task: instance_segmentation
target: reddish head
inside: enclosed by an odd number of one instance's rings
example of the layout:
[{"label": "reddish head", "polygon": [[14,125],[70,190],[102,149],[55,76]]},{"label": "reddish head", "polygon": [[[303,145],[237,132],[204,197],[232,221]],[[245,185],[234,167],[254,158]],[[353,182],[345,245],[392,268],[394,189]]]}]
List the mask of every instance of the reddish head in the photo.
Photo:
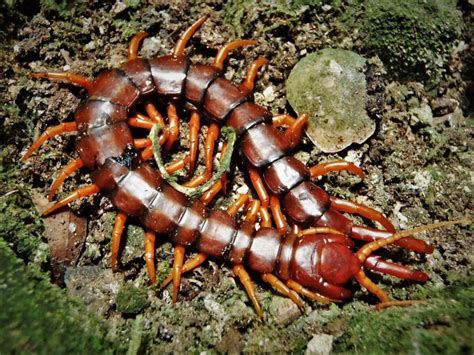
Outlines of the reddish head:
[{"label": "reddish head", "polygon": [[361,265],[358,259],[351,250],[349,245],[342,241],[335,241],[332,235],[319,234],[317,235],[310,235],[302,237],[295,241],[293,258],[290,268],[291,278],[305,287],[327,297],[334,299],[344,299],[352,296],[352,292],[341,286],[347,283],[361,269]]}]

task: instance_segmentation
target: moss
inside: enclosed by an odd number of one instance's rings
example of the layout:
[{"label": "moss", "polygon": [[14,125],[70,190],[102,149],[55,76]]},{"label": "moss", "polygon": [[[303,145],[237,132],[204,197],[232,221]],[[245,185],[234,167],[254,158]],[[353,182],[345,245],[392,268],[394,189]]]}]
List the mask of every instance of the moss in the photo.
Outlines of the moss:
[{"label": "moss", "polygon": [[353,28],[359,28],[364,37],[366,46],[380,57],[392,74],[409,79],[423,80],[434,83],[440,79],[446,57],[452,48],[454,41],[461,36],[461,20],[460,15],[456,8],[456,1],[452,0],[441,1],[437,0],[424,1],[420,0],[364,0],[361,5],[352,6],[345,17]]},{"label": "moss", "polygon": [[0,312],[0,347],[4,353],[24,352],[43,353],[53,352],[58,353],[96,353],[103,352],[110,346],[104,341],[105,330],[96,318],[86,314],[82,306],[68,298],[58,287],[49,284],[47,280],[39,273],[24,266],[22,262],[16,258],[3,239],[0,239],[0,277],[2,284],[0,291],[0,298],[2,305],[2,312]]},{"label": "moss", "polygon": [[117,296],[116,302],[117,304],[117,310],[122,313],[129,314],[136,314],[148,305],[148,299],[146,290],[137,288],[131,285],[126,285],[121,288]]},{"label": "moss", "polygon": [[[445,289],[437,290],[430,290],[432,298],[426,305],[403,308],[392,308],[379,312],[359,312],[352,317],[349,323],[348,330],[338,342],[335,352],[382,353],[396,353],[400,352],[425,354],[438,353],[452,354],[459,353],[470,353],[474,348],[474,341],[471,335],[472,321],[474,314],[474,276],[468,279],[459,281],[454,285]],[[420,292],[426,293],[426,289],[421,289]]]}]

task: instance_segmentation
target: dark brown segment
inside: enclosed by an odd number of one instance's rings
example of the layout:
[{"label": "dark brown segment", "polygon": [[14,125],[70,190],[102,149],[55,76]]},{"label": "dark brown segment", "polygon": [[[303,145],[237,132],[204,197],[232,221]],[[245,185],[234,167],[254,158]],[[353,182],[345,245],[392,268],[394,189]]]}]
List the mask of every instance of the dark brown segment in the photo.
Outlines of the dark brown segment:
[{"label": "dark brown segment", "polygon": [[194,244],[195,240],[199,237],[200,233],[200,227],[206,219],[207,211],[205,206],[199,200],[195,200],[191,205],[187,207],[177,226],[176,232],[172,239],[174,243],[187,246]]},{"label": "dark brown segment", "polygon": [[226,125],[234,129],[239,137],[246,131],[255,125],[264,122],[271,123],[272,116],[271,112],[270,112],[263,107],[256,104],[252,102],[245,102],[235,108],[228,117]]},{"label": "dark brown segment", "polygon": [[252,243],[253,235],[255,231],[255,227],[252,223],[244,221],[241,225],[232,243],[230,252],[227,258],[232,264],[242,264],[246,255],[248,249]]},{"label": "dark brown segment", "polygon": [[191,65],[188,71],[185,84],[185,97],[188,101],[197,106],[201,106],[205,94],[208,87],[212,82],[215,79],[221,74],[220,70],[210,65],[206,65],[199,64],[195,65]]},{"label": "dark brown segment", "polygon": [[158,233],[167,234],[171,233],[178,224],[186,209],[187,200],[185,196],[167,184],[164,184],[162,189],[148,207],[148,209],[140,218],[143,224],[148,228],[153,230]]},{"label": "dark brown segment", "polygon": [[203,106],[207,113],[213,118],[219,121],[223,121],[232,110],[240,104],[252,97],[252,93],[243,89],[224,78],[216,78],[208,88],[205,95]]},{"label": "dark brown segment", "polygon": [[128,125],[124,122],[112,125],[104,126],[91,129],[79,136],[78,137],[75,142],[76,150],[86,167],[91,168],[104,164],[105,160],[110,157],[120,157],[124,151],[126,146],[133,143],[133,139]]},{"label": "dark brown segment", "polygon": [[290,266],[290,278],[306,287],[308,287],[312,290],[317,291],[320,287],[319,283],[317,279],[321,278],[318,272],[318,268],[320,264],[320,254],[319,252],[323,246],[324,242],[325,241],[318,236],[311,235],[297,238],[294,244],[294,248],[292,260]]},{"label": "dark brown segment", "polygon": [[289,217],[291,218],[297,223],[306,225],[312,223],[327,211],[330,207],[330,199],[328,194],[322,189],[310,182],[305,181],[292,189],[285,195],[283,202],[283,207]]},{"label": "dark brown segment", "polygon": [[118,188],[112,192],[110,198],[115,207],[129,216],[137,216],[143,213],[143,212],[152,201],[155,200],[159,193],[156,188],[160,178],[155,175],[151,175],[150,171],[145,167],[139,167],[138,169],[132,170],[118,182]]},{"label": "dark brown segment", "polygon": [[314,226],[325,226],[333,228],[349,236],[351,236],[353,223],[347,218],[339,212],[333,209],[334,208],[330,208],[324,212],[322,216],[314,222]]},{"label": "dark brown segment", "polygon": [[294,234],[290,234],[285,237],[281,244],[281,248],[280,253],[278,258],[277,271],[277,275],[283,280],[288,280],[291,276],[290,271],[290,267],[293,256],[294,246],[295,242],[298,237]]},{"label": "dark brown segment", "polygon": [[78,107],[75,113],[75,122],[77,123],[79,131],[83,131],[89,128],[98,127],[105,125],[109,125],[126,120],[128,112],[126,106],[114,104],[109,101],[91,100],[87,100]]},{"label": "dark brown segment", "polygon": [[289,149],[289,144],[284,134],[276,128],[268,124],[259,124],[248,130],[243,136],[241,145],[242,152],[249,162],[254,166],[258,168],[261,168],[284,156]]},{"label": "dark brown segment", "polygon": [[177,57],[169,55],[149,60],[151,72],[156,89],[159,94],[170,96],[177,96],[182,95],[185,81],[189,64],[189,60],[184,56],[177,56]]},{"label": "dark brown segment", "polygon": [[93,100],[107,100],[117,104],[129,107],[133,105],[140,95],[140,91],[130,79],[121,71],[117,69],[103,72],[98,75],[92,87],[89,91],[90,98]]},{"label": "dark brown segment", "polygon": [[309,179],[310,174],[308,168],[303,163],[291,156],[285,156],[274,162],[267,167],[263,175],[266,185],[271,192],[275,194],[280,195],[288,191],[303,181]]},{"label": "dark brown segment", "polygon": [[141,58],[137,58],[126,62],[120,67],[123,71],[132,82],[137,86],[140,91],[142,95],[150,93],[154,90],[154,83],[152,78],[149,64],[147,60]]},{"label": "dark brown segment", "polygon": [[258,273],[272,273],[276,265],[277,258],[279,254],[281,241],[281,237],[277,230],[270,228],[261,228],[256,232],[249,250],[246,263],[251,269]]},{"label": "dark brown segment", "polygon": [[102,192],[107,193],[115,189],[119,180],[125,176],[129,171],[127,167],[123,165],[118,163],[112,159],[107,159],[106,162],[97,169],[91,172],[91,178],[94,184],[98,185]]},{"label": "dark brown segment", "polygon": [[223,258],[224,251],[232,241],[235,234],[237,232],[234,220],[231,216],[224,211],[220,210],[213,210],[201,228],[201,236],[196,246],[199,251],[211,256],[218,258]]}]

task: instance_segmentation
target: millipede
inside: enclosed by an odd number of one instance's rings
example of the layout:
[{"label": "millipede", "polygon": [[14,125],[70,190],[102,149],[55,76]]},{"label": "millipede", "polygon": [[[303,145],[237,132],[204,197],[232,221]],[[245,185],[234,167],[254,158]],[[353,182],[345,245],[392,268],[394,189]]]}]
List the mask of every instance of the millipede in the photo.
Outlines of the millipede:
[{"label": "millipede", "polygon": [[[62,79],[87,89],[88,97],[75,111],[75,120],[47,129],[31,146],[21,160],[26,160],[48,139],[65,132],[76,132],[75,149],[78,156],[61,171],[51,187],[50,202],[66,178],[81,168],[88,167],[93,184],[78,189],[46,210],[42,215],[47,215],[82,197],[103,193],[118,211],[112,234],[112,269],[117,270],[120,239],[127,219],[134,216],[145,228],[145,262],[151,284],[156,283],[155,260],[155,246],[156,236],[170,239],[175,246],[172,274],[161,283],[162,288],[172,282],[172,300],[177,302],[182,274],[196,268],[208,258],[221,259],[231,264],[234,274],[240,279],[259,317],[263,317],[251,276],[258,275],[276,290],[303,308],[301,296],[322,303],[338,302],[351,297],[353,292],[346,285],[352,278],[380,299],[379,308],[394,305],[411,304],[416,301],[394,301],[364,274],[364,268],[405,279],[423,282],[428,280],[427,274],[384,259],[372,253],[392,243],[419,253],[431,253],[434,247],[409,235],[431,228],[460,222],[444,222],[397,233],[391,222],[376,210],[360,204],[333,197],[311,181],[318,177],[333,171],[347,171],[364,178],[363,170],[352,163],[341,160],[319,164],[309,168],[290,154],[298,143],[309,116],[275,115],[253,101],[254,81],[259,69],[269,61],[260,57],[251,64],[244,80],[238,85],[223,77],[224,63],[231,50],[257,43],[253,40],[234,40],[221,48],[211,64],[193,64],[184,53],[187,42],[206,20],[205,15],[182,33],[170,55],[146,60],[138,56],[139,45],[148,34],[139,31],[131,40],[128,51],[128,60],[118,68],[102,72],[92,81],[78,74],[59,72],[39,72],[30,74],[34,78]],[[224,172],[199,198],[191,198],[174,188],[151,160],[155,154],[167,154],[179,137],[179,113],[189,114],[189,154],[165,167],[168,174],[186,167],[190,180],[184,185],[192,190],[212,180],[215,145],[223,126],[229,127],[236,136],[236,146],[258,198],[242,194],[225,211],[207,207],[213,199],[225,187],[227,176]],[[202,117],[210,120],[204,144],[205,171],[192,178],[196,167],[199,131]],[[384,230],[352,223],[343,213],[354,213],[381,224]],[[149,138],[134,138],[133,129],[138,127],[152,132]],[[198,253],[185,263],[185,251],[195,249]],[[166,113],[156,107],[150,95],[157,96]],[[235,216],[244,207],[246,215],[237,223]],[[145,110],[147,114],[137,112],[138,105]],[[162,127],[158,137],[156,127]],[[224,144],[221,154],[228,147]]]}]

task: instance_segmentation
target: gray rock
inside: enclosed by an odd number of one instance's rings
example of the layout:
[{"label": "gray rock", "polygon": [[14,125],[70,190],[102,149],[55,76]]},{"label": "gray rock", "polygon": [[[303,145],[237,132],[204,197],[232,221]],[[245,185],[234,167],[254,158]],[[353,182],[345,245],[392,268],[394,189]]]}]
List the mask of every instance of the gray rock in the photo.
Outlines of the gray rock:
[{"label": "gray rock", "polygon": [[331,353],[334,336],[327,334],[316,334],[309,342],[305,351],[305,355],[327,355]]},{"label": "gray rock", "polygon": [[366,79],[364,73],[366,60],[361,56],[351,51],[339,49],[326,49],[310,54],[304,58],[294,67],[287,81],[287,99],[295,111],[300,114],[306,112],[310,114],[310,121],[306,130],[307,135],[318,148],[325,152],[337,152],[342,150],[353,143],[364,143],[375,131],[375,123],[367,115],[366,106],[368,101]]}]

